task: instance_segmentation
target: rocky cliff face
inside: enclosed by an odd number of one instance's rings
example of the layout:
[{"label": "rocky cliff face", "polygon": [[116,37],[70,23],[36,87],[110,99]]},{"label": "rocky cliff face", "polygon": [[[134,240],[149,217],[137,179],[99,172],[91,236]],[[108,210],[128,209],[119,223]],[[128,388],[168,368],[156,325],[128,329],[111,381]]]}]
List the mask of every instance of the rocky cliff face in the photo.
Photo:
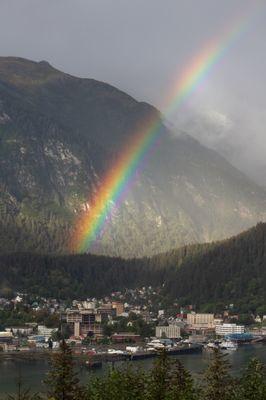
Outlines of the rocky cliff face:
[{"label": "rocky cliff face", "polygon": [[[0,58],[0,203],[1,251],[26,250],[48,252],[66,252],[68,239],[76,216],[81,210],[89,207],[90,199],[99,189],[103,177],[122,150],[124,144],[143,120],[160,116],[159,112],[148,104],[139,102],[110,85],[93,80],[76,78],[58,71],[45,62],[38,63],[16,58]],[[241,173],[215,152],[204,147],[187,135],[169,131],[162,122],[161,127],[163,133],[159,148],[149,157],[144,169],[139,171],[135,183],[120,208],[113,210],[111,220],[101,240],[96,244],[94,251],[107,254],[129,256],[150,255],[187,243],[220,239],[236,233],[266,217],[266,192]]]}]

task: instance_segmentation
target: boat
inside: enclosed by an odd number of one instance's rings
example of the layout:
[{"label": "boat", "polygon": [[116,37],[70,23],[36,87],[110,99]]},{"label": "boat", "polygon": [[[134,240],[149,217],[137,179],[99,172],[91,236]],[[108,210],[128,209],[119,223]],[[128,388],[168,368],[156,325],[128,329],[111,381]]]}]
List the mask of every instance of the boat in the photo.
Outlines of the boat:
[{"label": "boat", "polygon": [[204,344],[204,349],[209,350],[218,349],[219,347],[218,343],[212,342],[208,342],[205,346]]},{"label": "boat", "polygon": [[147,343],[147,347],[149,348],[158,349],[164,349],[166,347],[162,342],[160,339],[153,339],[152,341]]},{"label": "boat", "polygon": [[126,352],[122,350],[116,349],[108,349],[108,355],[126,355]]},{"label": "boat", "polygon": [[225,340],[220,343],[220,347],[221,349],[230,350],[237,350],[238,346],[237,343],[233,342],[229,340]]}]

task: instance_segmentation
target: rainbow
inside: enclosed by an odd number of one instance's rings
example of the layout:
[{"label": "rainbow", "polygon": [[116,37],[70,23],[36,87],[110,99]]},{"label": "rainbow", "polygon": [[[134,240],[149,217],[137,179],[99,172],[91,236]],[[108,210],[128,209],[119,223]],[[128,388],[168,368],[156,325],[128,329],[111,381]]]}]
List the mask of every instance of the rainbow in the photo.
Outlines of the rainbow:
[{"label": "rainbow", "polygon": [[[118,207],[130,187],[133,183],[136,176],[136,172],[147,158],[152,150],[158,143],[162,134],[161,125],[161,121],[158,117],[152,118],[148,121],[133,135],[131,135],[131,139],[122,150],[120,156],[114,165],[109,171],[104,178],[100,188],[95,198],[89,201],[89,209],[81,214],[78,218],[75,226],[74,235],[71,240],[71,250],[75,252],[82,253],[87,252],[91,247],[101,236],[114,208]],[[238,38],[246,30],[248,20],[246,16],[242,16],[216,40],[208,44],[191,62],[173,87],[173,91],[165,107],[164,116],[169,117],[207,77],[212,68],[223,58],[225,54],[234,44]]]}]

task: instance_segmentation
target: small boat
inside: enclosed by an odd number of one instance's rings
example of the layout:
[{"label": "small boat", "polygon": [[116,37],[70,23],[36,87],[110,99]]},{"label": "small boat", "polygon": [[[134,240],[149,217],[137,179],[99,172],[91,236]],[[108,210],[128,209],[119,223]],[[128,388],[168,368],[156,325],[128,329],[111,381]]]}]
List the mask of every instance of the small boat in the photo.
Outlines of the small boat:
[{"label": "small boat", "polygon": [[116,349],[108,349],[108,355],[126,355],[126,352],[122,350]]},{"label": "small boat", "polygon": [[147,343],[147,347],[149,348],[158,349],[164,349],[166,347],[159,339],[156,339],[152,340],[153,341]]},{"label": "small boat", "polygon": [[219,345],[217,343],[213,342],[211,342],[207,343],[205,346],[204,344],[204,349],[211,350],[220,348],[219,347]]},{"label": "small boat", "polygon": [[221,349],[230,350],[237,350],[238,346],[237,343],[233,342],[229,340],[225,340],[220,343],[220,347]]}]

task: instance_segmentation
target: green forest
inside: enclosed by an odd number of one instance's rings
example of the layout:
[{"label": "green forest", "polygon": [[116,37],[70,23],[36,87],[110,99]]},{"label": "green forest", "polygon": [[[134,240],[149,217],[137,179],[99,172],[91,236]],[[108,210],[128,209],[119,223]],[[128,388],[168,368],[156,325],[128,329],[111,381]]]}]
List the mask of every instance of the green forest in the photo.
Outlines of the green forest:
[{"label": "green forest", "polygon": [[29,253],[6,254],[0,256],[0,295],[5,295],[14,291],[20,291],[35,295],[65,299],[99,297],[109,294],[113,291],[144,286],[161,287],[161,292],[170,301],[177,300],[180,305],[195,304],[198,309],[215,310],[216,305],[220,302],[224,305],[233,304],[238,311],[244,312],[258,312],[265,313],[266,281],[266,224],[261,223],[250,230],[228,240],[211,244],[188,246],[149,258],[124,259],[117,257],[98,256],[93,254],[52,256]]}]

